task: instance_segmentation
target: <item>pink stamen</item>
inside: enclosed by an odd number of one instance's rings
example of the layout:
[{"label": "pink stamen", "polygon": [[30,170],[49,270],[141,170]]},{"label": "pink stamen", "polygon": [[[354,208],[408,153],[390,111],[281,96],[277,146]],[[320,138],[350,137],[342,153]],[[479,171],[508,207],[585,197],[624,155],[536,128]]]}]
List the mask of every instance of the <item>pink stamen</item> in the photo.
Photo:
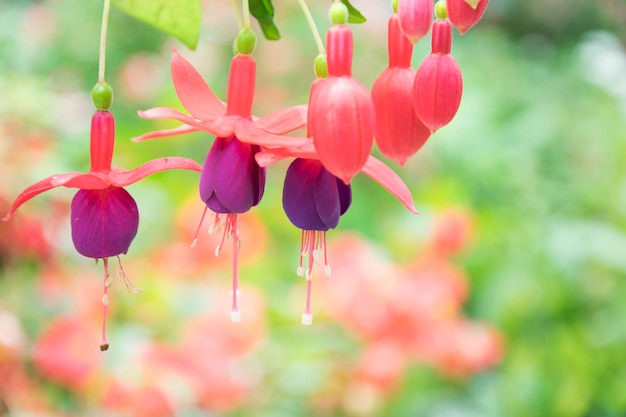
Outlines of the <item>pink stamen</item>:
[{"label": "pink stamen", "polygon": [[[299,260],[298,275],[300,276],[304,275],[307,279],[307,291],[305,311],[302,315],[302,324],[311,326],[313,318],[311,312],[312,273],[314,263],[319,262],[319,251],[323,250],[324,267],[325,275],[330,276],[330,267],[328,263],[326,248],[326,232],[315,230],[303,230],[301,239],[300,262]],[[303,257],[308,257],[306,273],[304,274]]]},{"label": "pink stamen", "polygon": [[102,300],[103,308],[102,331],[102,339],[100,347],[100,351],[106,351],[109,347],[106,337],[106,321],[108,305],[108,288],[110,284],[109,278],[108,263],[108,258],[103,258],[104,266],[104,274],[103,295]]},{"label": "pink stamen", "polygon": [[237,304],[238,280],[238,263],[239,241],[239,237],[237,219],[238,219],[237,214],[229,214],[227,220],[228,224],[227,227],[230,227],[233,239],[233,265],[232,298],[231,320],[238,323],[241,319]]},{"label": "pink stamen", "polygon": [[193,248],[196,247],[198,239],[199,232],[203,223],[208,207],[206,205],[205,207],[201,217],[200,221],[194,234],[193,240],[190,246]]}]

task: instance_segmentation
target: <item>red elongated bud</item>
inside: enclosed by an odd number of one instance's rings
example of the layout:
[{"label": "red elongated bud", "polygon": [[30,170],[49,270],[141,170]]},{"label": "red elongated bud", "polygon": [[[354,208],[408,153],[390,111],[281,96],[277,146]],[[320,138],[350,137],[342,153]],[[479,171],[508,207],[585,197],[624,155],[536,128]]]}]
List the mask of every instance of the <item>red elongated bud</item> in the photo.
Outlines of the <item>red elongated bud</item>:
[{"label": "red elongated bud", "polygon": [[454,57],[450,53],[452,24],[446,19],[439,19],[433,24],[432,45],[432,52],[424,60],[418,68],[413,86],[413,103],[415,112],[421,121],[433,132],[452,121],[459,107],[462,94],[462,77],[460,68]]},{"label": "red elongated bud", "polygon": [[114,146],[115,130],[115,124],[113,115],[107,111],[103,111],[97,110],[92,117],[91,126],[90,150],[91,160],[91,171],[109,171],[111,167],[112,158]]},{"label": "red elongated bud", "polygon": [[344,25],[335,25],[328,30],[327,37],[328,77],[316,83],[312,89],[309,101],[308,121],[309,133],[312,135],[315,147],[322,163],[329,172],[347,184],[363,167],[370,153],[374,138],[375,118],[374,106],[369,93],[360,83],[351,76],[352,44],[352,36],[349,28]]},{"label": "red elongated bud", "polygon": [[488,0],[479,0],[476,7],[472,7],[466,0],[446,0],[446,3],[448,18],[461,34],[464,34],[480,20],[483,15],[488,4]]},{"label": "red elongated bud", "polygon": [[388,28],[389,65],[375,80],[372,89],[372,98],[374,103],[376,118],[375,139],[382,153],[387,157],[403,166],[406,160],[421,148],[430,135],[430,131],[420,120],[415,113],[412,104],[415,73],[410,67],[413,45],[401,30],[398,16],[394,15],[389,19]]},{"label": "red elongated bud", "polygon": [[433,21],[434,11],[434,0],[399,0],[398,9],[398,13],[402,29],[406,36],[414,43],[418,42],[421,39],[429,32]]},{"label": "red elongated bud", "polygon": [[251,116],[252,106],[255,91],[256,79],[256,63],[253,57],[250,55],[239,54],[232,58],[229,74],[227,90],[227,106],[226,115],[235,115],[245,117]]}]

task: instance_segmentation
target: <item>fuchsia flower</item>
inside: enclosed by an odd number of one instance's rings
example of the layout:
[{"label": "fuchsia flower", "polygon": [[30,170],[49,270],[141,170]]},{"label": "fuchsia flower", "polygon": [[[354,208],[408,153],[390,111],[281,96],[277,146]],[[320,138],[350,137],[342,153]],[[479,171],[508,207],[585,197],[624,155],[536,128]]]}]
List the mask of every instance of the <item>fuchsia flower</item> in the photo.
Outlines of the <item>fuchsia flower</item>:
[{"label": "fuchsia flower", "polygon": [[319,81],[317,86],[311,93],[309,103],[308,125],[319,157],[325,168],[347,184],[363,167],[371,151],[374,136],[375,122],[374,106],[369,92],[356,80],[351,75],[353,47],[352,33],[347,25],[334,25],[327,31],[327,53],[328,77]]},{"label": "fuchsia flower", "polygon": [[44,179],[32,185],[20,193],[9,209],[8,213],[2,220],[7,221],[22,204],[41,193],[60,186],[79,189],[71,203],[71,227],[72,239],[76,250],[84,256],[104,260],[104,292],[103,299],[104,311],[101,350],[108,349],[105,332],[108,300],[107,292],[111,282],[108,270],[108,258],[115,256],[120,263],[120,273],[129,289],[134,289],[122,269],[119,255],[127,253],[129,247],[137,232],[139,219],[137,206],[134,200],[123,187],[130,185],[152,174],[171,169],[180,169],[200,171],[200,165],[189,159],[178,157],[169,157],[152,160],[131,171],[122,170],[111,166],[114,144],[115,125],[113,115],[107,111],[97,110],[91,119],[91,169],[86,173],[71,173],[55,175]]},{"label": "fuchsia flower", "polygon": [[413,87],[413,103],[415,112],[422,122],[433,132],[450,122],[456,114],[460,104],[463,86],[461,72],[458,63],[450,53],[452,44],[452,25],[446,17],[438,19],[433,23],[431,45],[431,52],[420,65],[417,71]]},{"label": "fuchsia flower", "polygon": [[[351,190],[349,186],[326,170],[322,164],[319,155],[311,143],[300,147],[290,148],[278,148],[257,153],[256,159],[260,166],[266,166],[288,157],[296,158],[287,171],[283,193],[283,207],[290,221],[297,227],[302,229],[302,237],[298,270],[298,275],[307,277],[307,294],[305,311],[302,316],[302,324],[309,325],[313,322],[310,308],[313,265],[323,253],[325,275],[331,275],[326,252],[326,231],[337,226],[340,216],[346,212],[351,203]],[[417,214],[409,189],[396,173],[383,163],[369,155],[361,171],[376,181],[393,195],[411,212]],[[308,257],[308,268],[304,271],[303,260],[304,256]]]},{"label": "fuchsia flower", "polygon": [[416,43],[424,37],[429,31],[433,22],[434,8],[435,5],[434,0],[398,0],[398,14],[402,30],[412,43]]},{"label": "fuchsia flower", "polygon": [[430,135],[430,131],[415,114],[412,104],[413,96],[413,84],[416,72],[411,68],[411,61],[413,46],[409,39],[405,36],[400,27],[400,22],[398,14],[394,14],[388,21],[388,43],[389,65],[375,80],[372,89],[372,94],[376,115],[376,123],[375,138],[382,154],[403,166],[408,157],[416,153],[424,144]]},{"label": "fuchsia flower", "polygon": [[170,108],[154,108],[138,113],[142,117],[149,119],[175,119],[185,124],[174,129],[149,133],[135,139],[140,140],[199,131],[204,131],[216,136],[203,167],[199,186],[201,199],[216,214],[214,226],[219,226],[221,213],[226,215],[221,245],[215,250],[218,255],[227,235],[233,238],[233,295],[231,319],[236,322],[240,320],[237,302],[238,273],[237,268],[238,251],[240,243],[237,225],[237,214],[243,213],[258,204],[263,194],[265,182],[265,168],[261,168],[254,158],[261,148],[302,145],[306,140],[281,135],[306,126],[306,106],[289,107],[263,118],[254,118],[251,113],[256,81],[256,63],[252,56],[238,53],[231,62],[227,91],[227,103],[220,101],[200,75],[174,48],[171,66],[172,77],[177,94],[182,104],[188,110],[189,116]]},{"label": "fuchsia flower", "polygon": [[470,4],[467,0],[446,0],[446,5],[448,17],[450,21],[462,35],[464,34],[480,20],[483,15],[488,4],[488,0],[474,0],[475,5]]}]

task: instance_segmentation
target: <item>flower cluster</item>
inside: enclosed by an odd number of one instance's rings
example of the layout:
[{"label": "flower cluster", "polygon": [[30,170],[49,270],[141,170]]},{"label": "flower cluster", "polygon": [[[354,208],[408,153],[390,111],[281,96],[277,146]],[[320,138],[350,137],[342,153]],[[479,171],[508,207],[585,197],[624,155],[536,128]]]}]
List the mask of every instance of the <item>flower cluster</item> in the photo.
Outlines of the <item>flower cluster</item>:
[{"label": "flower cluster", "polygon": [[[51,176],[29,187],[18,196],[3,220],[8,220],[18,207],[40,193],[61,186],[79,189],[71,204],[72,239],[78,253],[104,262],[103,304],[105,317],[108,303],[109,259],[126,253],[137,232],[139,219],[137,203],[124,188],[154,173],[171,169],[199,170],[199,194],[204,206],[203,220],[208,209],[215,214],[211,230],[221,229],[221,239],[215,251],[217,256],[228,239],[232,242],[233,260],[231,318],[235,323],[241,320],[237,296],[239,290],[238,259],[240,246],[239,217],[260,203],[264,195],[267,166],[286,158],[293,159],[286,173],[282,201],[286,216],[302,233],[298,274],[307,279],[306,305],[302,318],[302,324],[312,324],[311,303],[313,265],[323,261],[326,276],[331,273],[327,252],[326,231],[335,228],[352,203],[351,180],[361,172],[372,178],[392,194],[412,213],[417,213],[409,188],[393,170],[370,154],[375,142],[384,156],[402,165],[425,144],[430,135],[451,121],[459,108],[462,92],[461,70],[451,53],[453,24],[463,34],[480,19],[489,0],[439,0],[435,6],[434,0],[398,0],[388,24],[389,61],[370,91],[352,76],[353,52],[353,35],[348,23],[349,11],[343,3],[335,1],[330,10],[332,25],[326,34],[326,49],[311,87],[308,104],[288,107],[263,118],[251,115],[256,83],[256,62],[252,55],[257,41],[247,22],[235,41],[235,56],[231,59],[225,103],[219,99],[192,65],[175,48],[172,55],[171,74],[176,92],[186,112],[158,106],[138,113],[145,119],[175,119],[183,124],[177,128],[153,132],[137,137],[136,141],[195,132],[204,132],[214,136],[202,167],[192,160],[174,157],[156,159],[130,172],[111,167],[114,138],[114,119],[110,112],[111,92],[100,82],[96,89],[94,99],[97,110],[93,116],[91,128],[91,168],[86,174],[74,173]],[[411,67],[413,45],[432,30],[432,50],[415,72]],[[307,134],[301,137],[286,134],[305,128]],[[103,320],[102,350],[108,348]],[[120,273],[130,289],[134,289],[127,278],[120,264]]]}]

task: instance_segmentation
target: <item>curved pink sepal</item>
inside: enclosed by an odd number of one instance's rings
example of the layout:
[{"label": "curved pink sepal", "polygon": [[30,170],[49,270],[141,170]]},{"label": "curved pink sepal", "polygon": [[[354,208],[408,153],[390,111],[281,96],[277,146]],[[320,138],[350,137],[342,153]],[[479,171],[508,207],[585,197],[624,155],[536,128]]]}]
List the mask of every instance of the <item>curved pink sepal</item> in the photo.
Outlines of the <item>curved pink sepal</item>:
[{"label": "curved pink sepal", "polygon": [[264,150],[255,154],[255,158],[258,165],[262,167],[266,167],[274,163],[276,163],[286,158],[298,158],[319,160],[319,156],[317,154],[313,145],[312,140],[308,139],[311,141],[302,146],[296,147],[287,147]]},{"label": "curved pink sepal", "polygon": [[308,105],[296,105],[280,110],[262,118],[256,120],[257,126],[262,129],[275,134],[284,134],[305,127],[307,122],[307,115]]},{"label": "curved pink sepal", "polygon": [[370,156],[367,160],[362,170],[363,174],[364,173],[377,182],[393,195],[410,211],[415,214],[419,214],[414,205],[413,199],[409,189],[399,176],[390,168],[382,162],[374,157]]},{"label": "curved pink sepal", "polygon": [[285,147],[295,147],[303,145],[311,139],[300,137],[296,137],[284,136],[267,132],[259,128],[256,122],[246,119],[241,119],[235,124],[234,133],[238,140],[242,142],[268,148]]},{"label": "curved pink sepal", "polygon": [[190,63],[177,52],[175,47],[172,55],[171,68],[172,78],[176,92],[182,104],[194,117],[204,120],[209,120],[218,118],[225,114],[226,110],[226,104],[217,97],[206,83],[204,79]]},{"label": "curved pink sepal", "polygon": [[165,157],[152,160],[131,171],[122,170],[114,167],[109,174],[110,183],[114,186],[121,187],[127,186],[153,174],[172,169],[180,169],[200,172],[202,168],[198,163],[190,159],[181,157]]},{"label": "curved pink sepal", "polygon": [[14,201],[10,207],[8,212],[1,220],[8,221],[16,210],[23,204],[38,195],[44,192],[60,186],[71,188],[100,189],[105,188],[109,185],[106,180],[99,175],[76,173],[68,173],[48,177],[39,181],[23,190]]},{"label": "curved pink sepal", "polygon": [[130,139],[134,142],[140,142],[146,140],[164,137],[168,137],[201,131],[198,127],[186,125],[182,125],[172,129],[168,129],[151,132]]}]

